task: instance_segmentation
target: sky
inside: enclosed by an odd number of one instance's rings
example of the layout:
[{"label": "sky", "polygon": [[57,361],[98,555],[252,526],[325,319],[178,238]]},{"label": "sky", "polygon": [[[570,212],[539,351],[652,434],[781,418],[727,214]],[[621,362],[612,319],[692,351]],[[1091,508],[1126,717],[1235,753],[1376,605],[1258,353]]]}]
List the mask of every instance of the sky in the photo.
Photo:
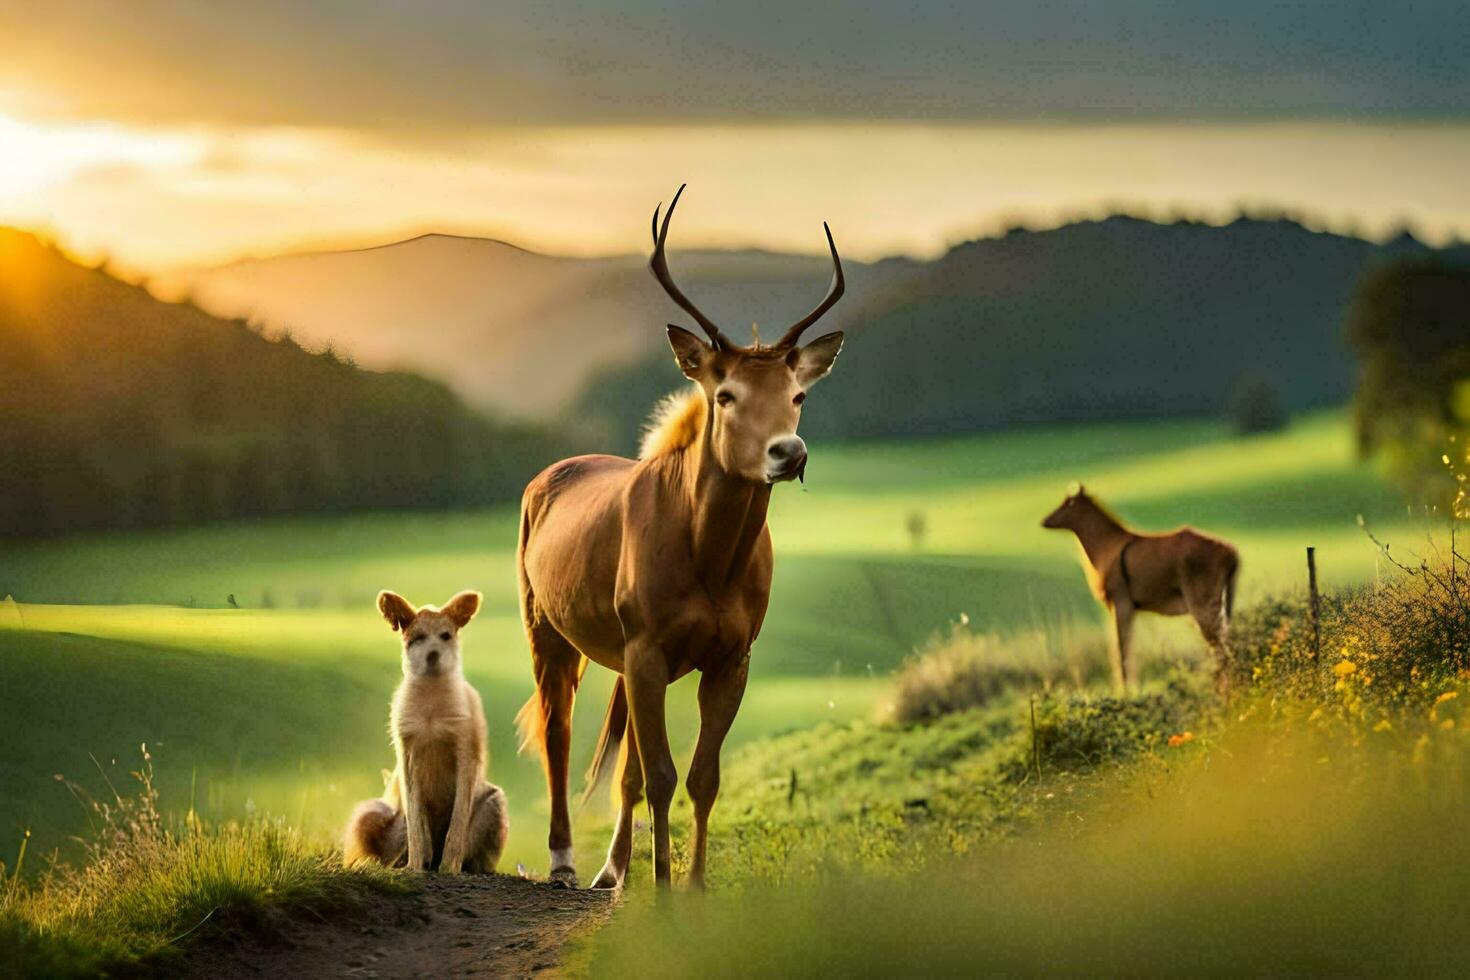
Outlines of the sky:
[{"label": "sky", "polygon": [[351,2],[219,4],[200,0],[0,2],[0,222],[46,228],[74,249],[145,269],[223,261],[242,255],[376,242],[429,229],[492,235],[546,251],[592,254],[643,249],[648,212],[685,180],[690,243],[820,250],[811,230],[826,218],[853,255],[934,254],[955,241],[1017,219],[1043,224],[1115,206],[1223,217],[1241,202],[1305,211],[1325,226],[1382,235],[1406,221],[1433,241],[1470,233],[1470,77],[1470,5],[1456,2],[1158,2],[1154,0],[850,3],[619,0],[607,3]]}]

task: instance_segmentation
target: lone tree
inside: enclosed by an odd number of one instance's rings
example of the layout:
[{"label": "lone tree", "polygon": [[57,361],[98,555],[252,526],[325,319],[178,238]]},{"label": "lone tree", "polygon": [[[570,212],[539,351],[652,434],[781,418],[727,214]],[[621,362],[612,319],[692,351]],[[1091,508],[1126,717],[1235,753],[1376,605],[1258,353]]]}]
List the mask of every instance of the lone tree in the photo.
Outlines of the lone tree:
[{"label": "lone tree", "polygon": [[1407,260],[1383,267],[1368,275],[1357,290],[1349,317],[1348,342],[1360,359],[1362,371],[1355,403],[1356,436],[1361,455],[1383,457],[1396,478],[1416,500],[1446,505],[1455,494],[1445,476],[1445,465],[1460,483],[1470,464],[1467,458],[1470,434],[1470,270],[1436,258]]},{"label": "lone tree", "polygon": [[1251,374],[1241,378],[1232,391],[1227,407],[1227,415],[1240,435],[1250,435],[1278,431],[1287,425],[1289,417],[1277,388],[1264,376]]}]

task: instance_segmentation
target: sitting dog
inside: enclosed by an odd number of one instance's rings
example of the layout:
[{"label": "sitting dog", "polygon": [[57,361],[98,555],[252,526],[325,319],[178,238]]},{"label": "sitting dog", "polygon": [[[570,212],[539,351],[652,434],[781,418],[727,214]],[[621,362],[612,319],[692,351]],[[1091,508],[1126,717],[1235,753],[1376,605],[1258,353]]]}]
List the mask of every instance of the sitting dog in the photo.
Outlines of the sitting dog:
[{"label": "sitting dog", "polygon": [[378,608],[395,631],[402,631],[404,678],[394,694],[389,727],[398,760],[381,799],[361,802],[350,820],[344,839],[344,862],[349,866],[368,859],[421,871],[437,866],[444,873],[494,871],[508,833],[508,812],[502,789],[485,781],[486,725],[481,698],[462,674],[459,634],[477,612],[482,598],[478,592],[460,592],[441,609],[429,605],[417,610],[401,596],[385,590],[378,597]]}]

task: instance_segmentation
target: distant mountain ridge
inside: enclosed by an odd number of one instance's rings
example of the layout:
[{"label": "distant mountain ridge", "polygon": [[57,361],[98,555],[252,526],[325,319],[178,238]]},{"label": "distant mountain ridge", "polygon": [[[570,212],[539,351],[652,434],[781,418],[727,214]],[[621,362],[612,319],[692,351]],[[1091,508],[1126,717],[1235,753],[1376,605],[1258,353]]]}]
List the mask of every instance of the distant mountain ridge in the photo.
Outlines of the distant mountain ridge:
[{"label": "distant mountain ridge", "polygon": [[[370,368],[406,368],[443,380],[472,404],[521,417],[546,418],[567,411],[594,371],[640,362],[665,344],[663,324],[685,320],[647,272],[645,255],[579,258],[543,255],[498,240],[431,234],[369,248],[245,260],[211,269],[180,272],[164,280],[169,289],[187,291],[201,306],[223,316],[240,316],[283,330],[313,347],[330,343]],[[671,261],[679,281],[736,336],[745,336],[752,321],[780,329],[806,312],[822,295],[831,271],[827,257],[746,251],[674,251]],[[848,260],[849,287],[857,291],[901,273],[910,263],[889,263],[881,272]],[[442,356],[452,344],[454,357]]]},{"label": "distant mountain ridge", "polygon": [[[1221,225],[1184,220],[1167,223],[1121,215],[1034,231],[1022,229],[957,245],[932,262],[893,258],[870,264],[845,259],[849,294],[821,326],[850,332],[838,370],[808,411],[805,432],[849,437],[965,431],[1025,423],[1218,412],[1247,377],[1267,379],[1290,409],[1339,402],[1350,395],[1355,369],[1341,337],[1345,310],[1361,273],[1378,262],[1429,250],[1409,235],[1384,244],[1304,227],[1294,220],[1243,218]],[[648,275],[642,254],[585,259],[541,255],[498,240],[427,235],[368,249],[250,260],[181,277],[201,305],[219,313],[248,316],[317,346],[329,342],[369,367],[403,366],[443,380],[472,403],[520,416],[588,421],[628,451],[653,400],[681,383],[667,356],[662,324],[689,322]],[[675,251],[670,263],[683,288],[731,334],[744,338],[752,320],[779,328],[819,299],[830,272],[827,257],[748,251]]]},{"label": "distant mountain ridge", "polygon": [[[1116,216],[1042,231],[1021,230],[957,245],[936,261],[919,266],[845,312],[849,341],[831,378],[807,404],[803,433],[849,438],[973,431],[1022,424],[1219,413],[1244,379],[1265,379],[1291,410],[1343,402],[1352,392],[1357,369],[1344,341],[1344,321],[1353,292],[1364,272],[1382,262],[1432,251],[1407,234],[1385,244],[1305,228],[1294,221],[1241,218],[1223,226]],[[634,444],[641,416],[632,408],[678,383],[671,370],[657,372],[652,358],[645,364],[601,373],[583,397],[580,414],[606,421],[612,441],[625,448]],[[1441,253],[1464,260],[1470,251],[1461,246]]]}]

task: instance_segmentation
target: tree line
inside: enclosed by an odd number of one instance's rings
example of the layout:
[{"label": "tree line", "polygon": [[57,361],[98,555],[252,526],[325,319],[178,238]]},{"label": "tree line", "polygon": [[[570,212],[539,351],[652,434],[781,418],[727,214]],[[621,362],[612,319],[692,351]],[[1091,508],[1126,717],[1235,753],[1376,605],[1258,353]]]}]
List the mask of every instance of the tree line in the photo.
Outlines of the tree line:
[{"label": "tree line", "polygon": [[473,412],[443,386],[411,374],[363,372],[330,351],[306,352],[288,337],[268,339],[238,320],[220,320],[187,303],[162,302],[140,287],[84,266],[26,233],[0,231],[0,536],[19,537],[93,528],[141,527],[286,513],[371,508],[468,506],[514,498],[534,471],[571,447],[560,430],[495,421]]}]

